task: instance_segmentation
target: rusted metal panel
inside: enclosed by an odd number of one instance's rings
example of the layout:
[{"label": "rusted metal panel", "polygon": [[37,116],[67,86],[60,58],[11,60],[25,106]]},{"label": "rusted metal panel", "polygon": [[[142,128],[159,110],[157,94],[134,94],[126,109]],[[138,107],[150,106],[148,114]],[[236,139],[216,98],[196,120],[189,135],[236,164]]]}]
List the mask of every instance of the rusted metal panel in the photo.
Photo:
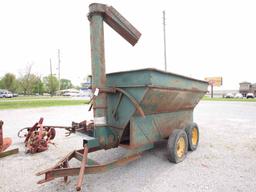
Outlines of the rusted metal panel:
[{"label": "rusted metal panel", "polygon": [[[118,93],[116,94],[109,94],[108,97],[108,122],[117,132],[119,138],[121,138],[124,131],[132,116],[136,111],[136,108],[132,101],[125,95],[124,94],[119,102],[119,95]],[[122,89],[124,90],[136,100],[138,104],[141,102],[146,92],[145,86],[140,88],[136,88]],[[117,108],[115,108],[115,107],[118,102],[119,104]],[[143,114],[139,113],[137,114],[140,116],[144,114],[144,111]],[[117,127],[120,129],[115,129],[115,127]],[[141,110],[143,111],[142,107]],[[114,111],[115,113],[112,112]]]},{"label": "rusted metal panel", "polygon": [[193,90],[189,91],[188,90],[184,91],[177,89],[170,89],[154,88],[150,88],[141,103],[141,106],[146,114],[154,114],[171,112],[175,112],[183,110],[192,109],[196,106],[205,93],[203,92],[193,92]]},{"label": "rusted metal panel", "polygon": [[178,129],[185,128],[189,123],[193,122],[193,110],[191,109],[192,110],[187,110],[175,112],[167,113],[160,113],[156,114],[148,115],[144,118],[137,116],[131,118],[130,129],[130,145],[134,147],[144,145],[148,143],[153,143],[164,138],[168,138],[171,134],[174,129]]},{"label": "rusted metal panel", "polygon": [[[142,111],[146,118],[153,117],[163,113],[181,112],[180,120],[182,118],[182,114],[184,114],[184,121],[186,121],[186,113],[182,111],[192,111],[206,92],[207,91],[208,83],[204,81],[198,80],[180,75],[171,73],[169,73],[149,68],[151,69],[145,69],[109,74],[107,76],[107,85],[113,88],[118,87],[124,90],[129,95],[135,98],[139,104],[140,111]],[[109,123],[114,126],[119,127],[124,129],[118,129],[118,134],[121,139],[120,142],[123,143],[123,139],[127,140],[129,125],[132,126],[132,121],[129,121],[134,117],[141,116],[141,112],[139,112],[130,100],[125,95],[120,99],[116,93],[108,94],[108,99],[107,103],[108,107],[108,115]],[[132,143],[140,143],[141,137],[132,137],[133,141]],[[177,122],[169,121],[168,125]],[[153,129],[150,125],[148,129]],[[118,108],[116,106],[118,102]],[[114,116],[112,113],[114,111]]]},{"label": "rusted metal panel", "polygon": [[91,18],[96,14],[101,15],[105,22],[119,34],[125,39],[132,45],[134,46],[140,38],[141,34],[135,27],[118,12],[114,7],[105,5],[103,4],[94,3],[89,6],[90,10],[88,17],[91,22]]},{"label": "rusted metal panel", "polygon": [[129,22],[115,9],[111,6],[109,7],[107,7],[106,12],[105,19],[106,23],[107,23],[118,33],[132,45],[134,46],[137,42],[139,39],[141,35],[141,33]]},{"label": "rusted metal panel", "polygon": [[[153,68],[144,68],[146,69],[141,69],[125,71],[116,72],[107,74],[107,85],[110,86],[123,87],[141,85],[154,85],[168,87],[173,87],[172,84],[176,84],[176,87],[181,85],[183,84],[178,84],[180,78],[182,80],[181,83],[191,84],[192,83],[198,86],[194,86],[198,89],[200,86],[205,92],[205,86],[208,86],[208,82],[201,80],[174,73],[168,72],[167,72]],[[201,83],[199,84],[195,84],[196,82]],[[178,87],[181,88],[183,87]]]}]

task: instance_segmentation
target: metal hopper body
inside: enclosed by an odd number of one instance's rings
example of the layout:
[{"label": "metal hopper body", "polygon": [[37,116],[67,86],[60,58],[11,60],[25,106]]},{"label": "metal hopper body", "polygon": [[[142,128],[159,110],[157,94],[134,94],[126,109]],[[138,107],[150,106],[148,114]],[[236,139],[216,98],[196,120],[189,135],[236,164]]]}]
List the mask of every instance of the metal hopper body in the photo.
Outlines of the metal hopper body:
[{"label": "metal hopper body", "polygon": [[[103,23],[104,21],[132,45],[136,44],[141,35],[125,18],[112,7],[101,4],[91,4],[88,17],[90,21],[91,37],[92,87],[94,94],[91,108],[93,108],[94,119],[93,126],[87,127],[86,134],[83,140],[83,149],[73,151],[51,168],[38,173],[37,175],[45,175],[44,179],[37,183],[44,183],[58,177],[63,177],[66,182],[68,176],[79,175],[77,182],[77,190],[81,190],[84,174],[88,174],[102,172],[115,167],[123,165],[140,157],[142,152],[152,148],[155,142],[164,139],[168,139],[168,144],[170,153],[173,157],[173,149],[177,154],[177,159],[169,159],[173,162],[178,162],[183,160],[186,154],[188,143],[192,137],[191,143],[195,142],[194,151],[198,143],[198,129],[193,122],[193,110],[207,90],[208,82],[198,80],[183,76],[154,69],[145,69],[107,74],[105,74],[104,35]],[[88,153],[103,149],[109,149],[120,146],[129,149],[126,155],[122,158],[104,164],[100,164],[95,161],[88,158]],[[70,168],[68,161],[73,158],[81,161],[81,167]],[[195,128],[195,132],[191,132]]]},{"label": "metal hopper body", "polygon": [[117,133],[120,139],[120,143],[129,146],[129,148],[135,148],[145,144],[152,143],[164,138],[168,138],[174,129],[178,129],[185,128],[189,123],[193,122],[193,110],[203,96],[206,92],[208,85],[206,82],[171,73],[168,73],[154,69],[143,69],[139,70],[107,74],[107,83],[109,87],[121,89],[134,98],[135,98],[142,110],[145,116],[141,115],[136,107],[126,95],[121,96],[118,94],[108,94],[108,117],[110,128]]}]

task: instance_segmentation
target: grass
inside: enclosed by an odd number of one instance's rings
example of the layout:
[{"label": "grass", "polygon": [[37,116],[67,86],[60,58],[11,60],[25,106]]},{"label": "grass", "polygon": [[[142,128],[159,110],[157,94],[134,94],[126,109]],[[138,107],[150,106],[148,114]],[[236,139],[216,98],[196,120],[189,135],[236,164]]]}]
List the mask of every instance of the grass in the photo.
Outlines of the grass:
[{"label": "grass", "polygon": [[[79,105],[88,104],[88,100],[80,100],[82,99],[73,100],[67,97],[55,96],[56,97],[44,96],[23,96],[25,97],[21,97],[9,98],[10,99],[5,98],[1,98],[0,101],[0,110],[6,109],[10,109],[31,108],[46,107],[59,106],[66,106]],[[247,102],[256,102],[256,99],[247,99],[227,98],[211,98],[206,96],[201,100],[212,101],[226,101]]]},{"label": "grass", "polygon": [[7,101],[22,100],[38,100],[51,99],[49,100],[58,99],[69,99],[68,97],[62,96],[52,96],[54,97],[48,96],[17,96],[19,97],[7,98],[2,98],[1,97],[0,102],[6,100],[6,101],[9,100]]},{"label": "grass", "polygon": [[202,100],[211,101],[229,101],[244,102],[256,102],[256,99],[252,99],[240,98],[211,98],[206,96],[202,98],[204,99]]},{"label": "grass", "polygon": [[65,100],[60,99],[56,99],[52,98],[53,99],[36,99],[18,100],[9,100],[11,99],[2,100],[1,98],[0,103],[0,110],[5,109],[12,109],[29,108],[45,107],[60,106],[64,106],[79,105],[88,104],[88,101],[84,100],[69,100],[65,99]]}]

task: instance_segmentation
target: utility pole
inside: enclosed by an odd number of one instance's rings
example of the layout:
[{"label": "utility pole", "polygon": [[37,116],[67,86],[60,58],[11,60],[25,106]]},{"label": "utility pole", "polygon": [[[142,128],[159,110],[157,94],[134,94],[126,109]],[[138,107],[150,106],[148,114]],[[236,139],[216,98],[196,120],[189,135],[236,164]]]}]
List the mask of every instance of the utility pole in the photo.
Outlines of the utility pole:
[{"label": "utility pole", "polygon": [[53,81],[52,83],[53,79],[52,68],[51,57],[50,59],[50,83],[49,81],[50,85],[50,88],[49,86],[50,90],[50,95],[53,96],[52,88],[53,86]]},{"label": "utility pole", "polygon": [[164,61],[165,71],[167,71],[167,63],[166,48],[166,33],[165,24],[166,26],[165,19],[165,11],[163,11],[163,28],[164,42]]},{"label": "utility pole", "polygon": [[60,62],[61,64],[60,55],[60,49],[58,49],[58,75],[59,85],[58,90],[60,90]]},{"label": "utility pole", "polygon": [[213,83],[210,84],[211,88],[211,98],[213,98]]}]

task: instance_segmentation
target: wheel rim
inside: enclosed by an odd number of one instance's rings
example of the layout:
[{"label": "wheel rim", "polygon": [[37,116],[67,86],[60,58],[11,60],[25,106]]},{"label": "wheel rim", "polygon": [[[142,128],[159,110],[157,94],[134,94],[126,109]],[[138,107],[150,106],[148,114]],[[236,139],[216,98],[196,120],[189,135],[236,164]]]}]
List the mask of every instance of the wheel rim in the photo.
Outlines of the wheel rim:
[{"label": "wheel rim", "polygon": [[177,143],[177,151],[176,149],[177,153],[177,155],[180,159],[185,153],[186,143],[184,137],[180,137]]},{"label": "wheel rim", "polygon": [[192,130],[192,143],[193,145],[197,145],[198,141],[198,132],[197,128],[194,127]]}]

